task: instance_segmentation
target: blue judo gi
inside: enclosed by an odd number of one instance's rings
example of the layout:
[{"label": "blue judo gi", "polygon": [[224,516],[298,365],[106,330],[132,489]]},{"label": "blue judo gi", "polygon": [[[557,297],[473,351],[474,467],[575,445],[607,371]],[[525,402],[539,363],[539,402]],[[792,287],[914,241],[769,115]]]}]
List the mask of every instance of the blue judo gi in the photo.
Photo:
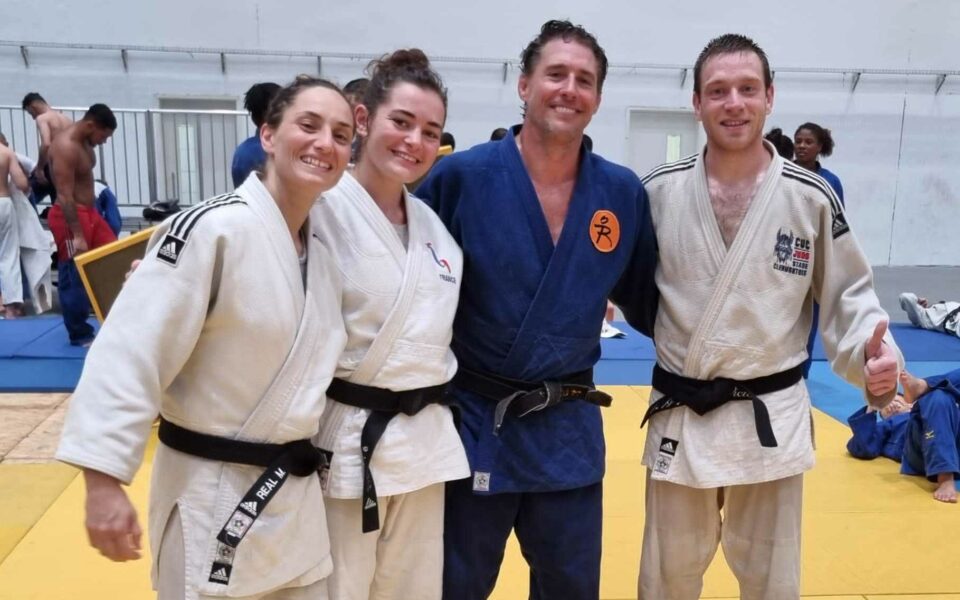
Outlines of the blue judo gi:
[{"label": "blue judo gi", "polygon": [[[651,336],[658,298],[654,281],[657,251],[646,193],[635,174],[592,153],[587,143],[581,146],[577,179],[562,233],[555,248],[544,214],[514,139],[521,126],[515,126],[510,136],[448,156],[434,168],[416,193],[434,208],[464,251],[464,272],[452,346],[461,368],[531,382],[563,379],[565,375],[591,369],[600,357],[599,332],[608,297],[631,308],[633,325]],[[530,569],[530,599],[598,599],[605,448],[599,407],[579,400],[567,401],[520,418],[508,415],[497,435],[494,431],[494,401],[455,385],[452,390],[462,409],[461,434],[474,476],[448,485],[445,512],[444,599],[467,600],[487,598],[494,587],[509,533],[514,529]]]},{"label": "blue judo gi", "polygon": [[916,401],[910,413],[897,415],[885,420],[878,419],[876,413],[867,413],[865,408],[861,408],[848,419],[853,435],[846,446],[850,454],[858,458],[868,459],[883,456],[900,462],[902,474],[924,476],[935,482],[939,473],[953,472],[955,478],[960,479],[960,414],[960,368],[947,374],[926,378],[930,390]]},{"label": "blue judo gi", "polygon": [[[819,308],[819,304],[815,302],[813,312],[811,329],[809,334],[807,346],[808,358],[803,364],[802,369],[802,374],[805,380],[808,376],[812,361],[813,349],[818,330]],[[843,188],[839,178],[832,172],[822,167],[817,160],[815,173],[826,180],[835,193],[841,204],[845,207]]]},{"label": "blue judo gi", "polygon": [[259,134],[256,134],[241,142],[235,150],[232,160],[231,173],[234,187],[239,187],[246,179],[250,173],[260,168],[264,163],[266,159],[266,154],[262,147]]}]

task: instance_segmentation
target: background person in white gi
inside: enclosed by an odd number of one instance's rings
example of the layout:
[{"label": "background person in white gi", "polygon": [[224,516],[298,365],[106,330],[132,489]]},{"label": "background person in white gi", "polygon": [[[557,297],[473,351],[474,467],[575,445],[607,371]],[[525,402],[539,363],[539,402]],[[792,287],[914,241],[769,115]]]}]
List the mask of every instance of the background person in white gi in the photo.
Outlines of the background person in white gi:
[{"label": "background person in white gi", "polygon": [[15,318],[23,315],[23,287],[20,257],[19,221],[13,198],[13,186],[20,189],[25,194],[30,192],[26,174],[22,172],[15,153],[4,144],[0,145],[0,295],[0,316],[7,318]]},{"label": "background person in white gi", "polygon": [[[469,476],[467,459],[444,393],[458,366],[450,347],[462,273],[462,252],[432,209],[407,192],[404,185],[423,177],[435,160],[446,115],[446,90],[420,49],[399,50],[370,64],[370,80],[355,113],[361,144],[359,163],[318,204],[313,213],[314,230],[336,258],[343,278],[343,312],[348,340],[328,394],[318,445],[334,452],[324,487],[334,566],[330,582],[330,596],[340,600],[440,600],[443,556],[444,482]],[[382,431],[379,441],[371,432]]]},{"label": "background person in white gi", "polygon": [[[161,414],[160,440],[154,463],[149,516],[155,583],[161,600],[219,598],[326,599],[326,577],[332,569],[318,471],[320,452],[310,444],[324,407],[324,394],[345,341],[340,306],[339,275],[325,248],[309,232],[308,214],[318,195],[334,186],[347,166],[354,125],[352,111],[338,88],[324,80],[302,77],[276,94],[260,134],[268,158],[262,175],[253,173],[236,192],[213,198],[167,220],[152,237],[146,257],[124,287],[89,354],[70,407],[57,457],[83,469],[87,487],[86,524],[91,544],[112,561],[138,559],[141,533],[135,510],[120,485],[129,482],[140,464],[153,418]],[[268,319],[256,308],[269,305],[276,308]],[[256,456],[237,459],[240,451]]]},{"label": "background person in white gi", "polygon": [[661,296],[655,328],[658,357],[644,457],[647,470],[646,515],[638,591],[643,600],[694,600],[700,596],[703,574],[720,544],[740,585],[741,599],[799,599],[802,473],[814,465],[810,401],[800,373],[815,298],[821,304],[820,327],[833,369],[866,392],[868,402],[882,407],[894,397],[901,357],[886,329],[888,320],[873,291],[870,266],[850,230],[836,195],[823,179],[783,160],[763,137],[764,118],[772,108],[774,95],[769,66],[762,50],[746,37],[730,34],[710,41],[695,63],[693,106],[708,136],[704,152],[656,169],[644,178],[660,249],[656,280]]}]

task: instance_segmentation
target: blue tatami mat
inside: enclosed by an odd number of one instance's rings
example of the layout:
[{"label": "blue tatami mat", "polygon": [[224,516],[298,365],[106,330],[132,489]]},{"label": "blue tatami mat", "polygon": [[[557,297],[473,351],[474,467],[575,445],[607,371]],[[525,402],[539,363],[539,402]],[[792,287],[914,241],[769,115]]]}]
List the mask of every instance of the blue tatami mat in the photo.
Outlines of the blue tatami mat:
[{"label": "blue tatami mat", "polygon": [[56,319],[44,317],[36,318],[8,319],[0,320],[0,359],[14,357],[17,351],[44,334],[58,327],[63,328],[62,319]]},{"label": "blue tatami mat", "polygon": [[[86,349],[70,345],[69,338],[60,315],[7,320],[0,320],[0,392],[52,392],[73,390],[82,370]],[[96,330],[100,325],[91,318],[90,322]]]},{"label": "blue tatami mat", "polygon": [[[960,362],[960,338],[950,335],[918,328],[908,323],[892,323],[889,329],[908,362],[920,361],[931,362]],[[818,336],[815,342],[813,353],[814,360],[826,360],[821,340]]]},{"label": "blue tatami mat", "polygon": [[[889,326],[892,333],[908,362],[920,361],[925,362],[960,362],[960,338],[942,333],[919,329],[907,323],[894,323]],[[602,358],[606,360],[655,360],[655,351],[652,341],[635,330],[626,323],[618,321],[613,325],[628,335],[624,338],[601,339]],[[817,337],[813,351],[813,361],[827,360],[820,338]]]},{"label": "blue tatami mat", "polygon": [[[62,318],[55,318],[43,319],[54,321],[53,327],[37,336],[14,352],[13,358],[83,359],[86,355],[87,349],[79,346],[72,346],[69,341],[69,337],[63,323]],[[100,325],[94,318],[88,321],[97,331]]]}]

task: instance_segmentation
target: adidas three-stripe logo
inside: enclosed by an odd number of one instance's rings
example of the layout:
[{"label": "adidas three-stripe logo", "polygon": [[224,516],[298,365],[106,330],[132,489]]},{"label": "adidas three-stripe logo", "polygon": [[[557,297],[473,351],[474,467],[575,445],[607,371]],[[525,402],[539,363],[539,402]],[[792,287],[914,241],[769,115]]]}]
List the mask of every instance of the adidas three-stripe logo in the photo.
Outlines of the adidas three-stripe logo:
[{"label": "adidas three-stripe logo", "polygon": [[172,234],[167,234],[159,247],[157,254],[157,258],[167,263],[175,266],[179,259],[180,252],[185,242]]},{"label": "adidas three-stripe logo", "polygon": [[173,217],[169,231],[159,246],[156,257],[160,260],[173,266],[177,265],[182,251],[190,234],[201,217],[205,214],[216,208],[233,204],[242,204],[246,203],[240,196],[230,193],[215,197],[179,213]]}]

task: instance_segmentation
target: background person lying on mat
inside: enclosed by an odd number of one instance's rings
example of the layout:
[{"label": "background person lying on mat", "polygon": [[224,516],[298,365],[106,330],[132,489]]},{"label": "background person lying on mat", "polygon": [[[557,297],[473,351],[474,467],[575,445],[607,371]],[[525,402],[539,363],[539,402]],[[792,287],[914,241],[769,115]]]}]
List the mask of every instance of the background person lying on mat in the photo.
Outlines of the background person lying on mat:
[{"label": "background person lying on mat", "polygon": [[931,304],[926,298],[920,297],[913,293],[907,292],[898,296],[901,307],[907,314],[910,321],[914,326],[929,330],[941,332],[960,337],[960,302],[952,301],[941,301]]},{"label": "background person lying on mat", "polygon": [[878,419],[870,407],[861,408],[847,419],[854,436],[846,443],[849,453],[857,458],[871,459],[881,455],[901,463],[901,473],[909,475],[922,475],[938,484],[933,494],[935,499],[945,502],[957,503],[957,492],[955,488],[955,477],[960,476],[960,460],[957,455],[960,441],[960,368],[946,374],[921,379],[904,371],[899,378],[904,392],[882,410]]}]

